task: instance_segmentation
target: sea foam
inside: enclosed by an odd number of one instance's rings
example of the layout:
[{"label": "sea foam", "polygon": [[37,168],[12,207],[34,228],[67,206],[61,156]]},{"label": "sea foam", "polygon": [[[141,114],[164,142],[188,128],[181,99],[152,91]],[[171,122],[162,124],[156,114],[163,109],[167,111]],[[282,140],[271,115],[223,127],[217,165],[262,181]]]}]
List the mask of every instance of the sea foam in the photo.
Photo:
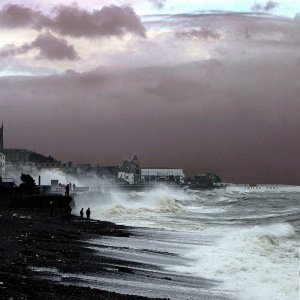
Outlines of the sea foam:
[{"label": "sea foam", "polygon": [[185,254],[187,258],[193,259],[193,263],[187,267],[171,267],[172,270],[206,277],[223,281],[221,288],[227,291],[232,291],[236,295],[236,299],[247,300],[272,300],[283,300],[296,299],[299,292],[298,261],[299,261],[299,245],[293,238],[295,233],[293,228],[290,224],[284,223],[262,226],[254,226],[250,228],[233,230],[223,237],[213,246],[200,246]]}]

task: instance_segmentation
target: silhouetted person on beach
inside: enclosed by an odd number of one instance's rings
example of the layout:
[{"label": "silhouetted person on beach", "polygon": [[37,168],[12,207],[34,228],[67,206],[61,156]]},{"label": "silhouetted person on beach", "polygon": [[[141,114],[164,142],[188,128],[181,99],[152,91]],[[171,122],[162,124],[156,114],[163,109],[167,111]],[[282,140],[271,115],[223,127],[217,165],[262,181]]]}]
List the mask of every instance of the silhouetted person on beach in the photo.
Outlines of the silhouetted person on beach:
[{"label": "silhouetted person on beach", "polygon": [[80,211],[80,219],[83,219],[84,210],[83,207]]},{"label": "silhouetted person on beach", "polygon": [[89,207],[86,211],[86,216],[89,221],[90,217],[91,212]]},{"label": "silhouetted person on beach", "polygon": [[65,188],[65,196],[69,196],[70,188],[69,184],[67,184]]}]

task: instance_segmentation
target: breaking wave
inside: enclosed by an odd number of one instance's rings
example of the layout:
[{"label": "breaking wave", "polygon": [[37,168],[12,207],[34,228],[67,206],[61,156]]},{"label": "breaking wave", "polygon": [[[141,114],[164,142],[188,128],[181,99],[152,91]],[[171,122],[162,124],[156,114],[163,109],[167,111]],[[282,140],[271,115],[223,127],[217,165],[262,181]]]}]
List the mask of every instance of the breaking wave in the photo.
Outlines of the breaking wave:
[{"label": "breaking wave", "polygon": [[[90,197],[87,199],[77,199],[77,204],[79,208],[87,204],[93,208],[93,218],[109,219],[108,220],[118,221],[113,217],[117,216],[136,215],[136,218],[160,214],[173,214],[182,210],[181,201],[184,201],[190,198],[185,193],[180,190],[175,190],[166,187],[162,187],[145,192],[134,192],[126,193],[119,191],[111,191],[106,198],[100,194],[93,199]],[[122,220],[124,223],[124,218]]]},{"label": "breaking wave", "polygon": [[237,299],[248,300],[263,300],[267,299],[280,300],[296,299],[299,292],[298,261],[299,261],[299,244],[293,239],[295,232],[293,227],[289,224],[285,223],[262,226],[255,226],[250,228],[233,230],[217,241],[215,245],[207,247],[203,246],[197,247],[185,255],[194,261],[191,266],[169,268],[175,271],[184,272],[213,279],[223,280],[222,288],[227,291],[233,291],[237,293]]},{"label": "breaking wave", "polygon": [[113,207],[109,209],[109,213],[112,214],[116,214],[120,215],[127,214],[133,214],[154,213],[174,213],[178,212],[181,208],[181,206],[173,199],[169,199],[165,198],[167,199],[159,199],[156,204],[152,205],[149,206],[149,204],[143,205],[143,203],[130,203],[130,205],[126,204],[122,205],[116,205]]},{"label": "breaking wave", "polygon": [[[299,291],[299,276],[298,272],[300,243],[299,239],[300,221],[300,215],[298,194],[292,193],[234,193],[230,194],[221,190],[209,191],[192,191],[160,187],[153,190],[140,192],[129,192],[112,191],[108,196],[100,195],[82,202],[83,207],[90,204],[93,218],[99,218],[131,226],[145,227],[152,232],[151,237],[151,242],[155,241],[158,229],[163,229],[164,236],[161,240],[168,238],[185,247],[177,252],[190,262],[183,265],[173,265],[166,268],[171,271],[220,281],[216,288],[230,294],[234,299],[245,300],[284,300],[297,299]],[[176,252],[175,248],[167,250]]]}]

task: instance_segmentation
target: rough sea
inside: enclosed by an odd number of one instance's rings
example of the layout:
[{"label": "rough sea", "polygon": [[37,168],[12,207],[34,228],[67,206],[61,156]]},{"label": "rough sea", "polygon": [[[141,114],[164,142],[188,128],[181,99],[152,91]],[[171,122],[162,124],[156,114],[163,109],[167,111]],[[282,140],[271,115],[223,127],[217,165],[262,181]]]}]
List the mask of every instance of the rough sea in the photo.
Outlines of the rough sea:
[{"label": "rough sea", "polygon": [[162,186],[149,191],[137,192],[126,192],[116,191],[104,196],[95,196],[78,203],[78,211],[82,205],[91,207],[93,218],[110,221],[132,227],[133,236],[126,238],[104,238],[87,241],[90,246],[104,256],[129,260],[136,272],[118,278],[106,276],[97,282],[97,278],[83,278],[92,286],[118,292],[154,297],[163,297],[173,299],[200,299],[283,300],[299,299],[300,200],[300,192],[256,191],[236,191],[229,192],[223,189],[197,191],[177,189]]}]

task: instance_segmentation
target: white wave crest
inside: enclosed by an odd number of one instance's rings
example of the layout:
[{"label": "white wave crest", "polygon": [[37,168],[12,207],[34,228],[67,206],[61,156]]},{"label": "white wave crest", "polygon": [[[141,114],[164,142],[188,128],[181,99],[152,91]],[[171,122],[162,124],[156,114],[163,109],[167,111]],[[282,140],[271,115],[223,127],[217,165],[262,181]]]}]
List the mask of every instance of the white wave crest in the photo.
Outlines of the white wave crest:
[{"label": "white wave crest", "polygon": [[183,199],[186,195],[180,191],[174,191],[168,188],[161,188],[153,190],[146,192],[133,192],[128,194],[112,193],[110,205],[107,210],[110,215],[124,215],[128,214],[131,215],[133,214],[138,215],[138,214],[142,215],[146,213],[150,214],[153,213],[175,213],[181,210],[181,206],[178,202],[179,199]]},{"label": "white wave crest", "polygon": [[171,269],[207,277],[224,281],[222,288],[229,291],[235,291],[237,294],[237,299],[246,300],[281,300],[296,299],[299,291],[299,274],[298,276],[299,245],[293,237],[295,233],[293,227],[289,224],[284,223],[282,224],[274,224],[266,226],[256,226],[246,229],[238,229],[235,231],[230,231],[225,237],[221,238],[215,246],[200,246],[185,255],[194,260],[193,264],[189,267],[181,268],[175,267]]},{"label": "white wave crest", "polygon": [[109,209],[109,213],[115,215],[134,214],[155,213],[175,213],[182,208],[181,207],[181,206],[171,199],[165,199],[161,201],[159,205],[155,207],[143,207],[143,203],[135,203],[134,206],[136,207],[132,207],[132,203],[131,202],[131,207],[126,207],[122,205],[116,205],[113,207]]}]

